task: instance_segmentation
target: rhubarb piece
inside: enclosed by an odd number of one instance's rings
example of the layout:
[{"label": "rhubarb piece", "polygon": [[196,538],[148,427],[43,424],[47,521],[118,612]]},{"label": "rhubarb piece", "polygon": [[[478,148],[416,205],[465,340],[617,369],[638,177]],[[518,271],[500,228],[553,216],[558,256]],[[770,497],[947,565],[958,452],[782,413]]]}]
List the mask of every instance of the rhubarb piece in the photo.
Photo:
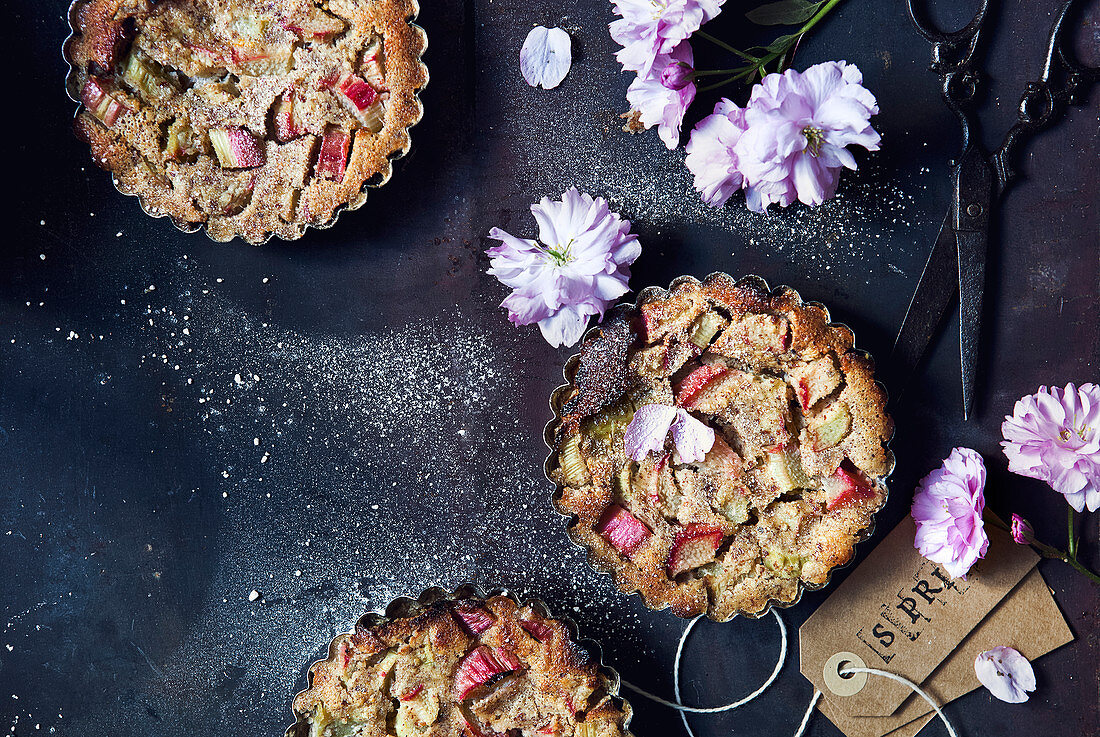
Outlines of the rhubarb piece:
[{"label": "rhubarb piece", "polygon": [[264,161],[262,145],[249,130],[242,128],[210,129],[208,136],[222,168],[250,168],[262,165]]},{"label": "rhubarb piece", "polygon": [[813,485],[812,480],[807,476],[802,468],[797,450],[782,447],[768,451],[767,469],[782,494],[796,489],[807,488]]},{"label": "rhubarb piece", "polygon": [[171,91],[173,87],[157,62],[147,57],[136,49],[133,49],[127,59],[123,71],[122,77],[131,88],[147,97],[158,98]]},{"label": "rhubarb piece", "polygon": [[235,42],[230,51],[230,57],[232,61],[238,68],[241,74],[252,76],[265,76],[285,73],[293,68],[294,62],[292,46],[270,46],[260,42],[249,41],[243,43]]},{"label": "rhubarb piece", "polygon": [[575,487],[582,487],[588,483],[588,472],[580,450],[580,434],[573,434],[563,443],[559,455],[559,462],[567,485]]},{"label": "rhubarb piece", "polygon": [[467,630],[475,637],[491,627],[495,620],[492,614],[482,606],[468,602],[460,602],[455,607],[455,612]]},{"label": "rhubarb piece", "polygon": [[794,579],[799,577],[805,561],[804,557],[776,548],[769,548],[764,556],[763,563],[767,569],[782,579]]},{"label": "rhubarb piece", "polygon": [[634,403],[627,399],[612,404],[588,418],[582,424],[582,432],[587,437],[605,441],[612,437],[621,435],[632,421],[636,409]]},{"label": "rhubarb piece", "polygon": [[812,362],[796,366],[789,369],[789,377],[796,391],[796,395],[803,410],[809,410],[822,399],[832,394],[843,378],[833,358],[827,355]]},{"label": "rhubarb piece", "polygon": [[197,137],[188,123],[178,119],[170,125],[166,143],[166,154],[169,159],[176,161],[182,161],[197,156],[199,152],[199,145]]},{"label": "rhubarb piece", "polygon": [[362,67],[363,74],[366,80],[375,90],[380,92],[388,90],[385,79],[385,73],[383,49],[380,42],[369,54],[365,55]]},{"label": "rhubarb piece", "polygon": [[378,97],[378,93],[368,84],[364,80],[353,74],[347,73],[337,81],[336,87],[350,103],[354,106],[357,111],[362,111],[372,106]]},{"label": "rhubarb piece", "polygon": [[255,179],[250,178],[244,181],[234,180],[229,182],[224,191],[220,193],[212,213],[224,216],[231,216],[239,213],[250,203],[254,191]]},{"label": "rhubarb piece", "polygon": [[706,349],[714,337],[725,323],[724,319],[714,311],[707,311],[698,317],[694,324],[689,339],[691,343],[700,349]]},{"label": "rhubarb piece", "polygon": [[381,95],[375,102],[358,116],[365,128],[373,134],[379,133],[384,128],[385,104]]},{"label": "rhubarb piece", "polygon": [[413,699],[422,692],[424,688],[424,684],[419,684],[405,694],[398,697],[400,701],[409,701]]},{"label": "rhubarb piece", "polygon": [[692,523],[678,530],[668,559],[667,568],[669,576],[674,578],[680,574],[714,560],[715,554],[721,544],[724,534],[721,528],[701,523]]},{"label": "rhubarb piece", "polygon": [[616,477],[616,481],[618,488],[618,494],[624,498],[629,497],[632,487],[633,465],[633,461],[628,460],[620,469]]},{"label": "rhubarb piece", "polygon": [[81,99],[87,110],[95,117],[108,127],[112,127],[120,116],[129,111],[128,107],[113,96],[107,81],[93,76],[89,76],[82,90]]},{"label": "rhubarb piece", "polygon": [[837,401],[831,405],[824,411],[821,419],[814,431],[813,449],[818,452],[837,446],[850,432],[852,419],[847,403]]},{"label": "rhubarb piece", "polygon": [[551,626],[532,620],[520,620],[519,623],[522,629],[539,642],[544,642],[552,638],[554,630]]},{"label": "rhubarb piece", "polygon": [[703,389],[712,381],[726,374],[729,370],[717,364],[702,364],[681,380],[677,390],[676,403],[686,409],[693,409],[695,403]]},{"label": "rhubarb piece", "polygon": [[304,128],[300,127],[295,114],[295,102],[293,94],[288,92],[277,100],[273,109],[272,116],[276,140],[282,143],[286,143],[303,135],[307,132]]},{"label": "rhubarb piece", "polygon": [[506,671],[513,671],[521,669],[522,665],[521,662],[516,655],[506,648],[502,647],[495,647],[493,651],[497,661],[504,667]]},{"label": "rhubarb piece", "polygon": [[346,168],[351,139],[349,132],[336,127],[330,126],[323,135],[316,166],[316,175],[323,178],[342,182]]},{"label": "rhubarb piece", "polygon": [[621,553],[628,557],[632,556],[650,536],[650,530],[628,510],[617,504],[613,504],[606,511],[594,531],[602,536]]},{"label": "rhubarb piece", "polygon": [[492,649],[482,644],[467,654],[459,664],[454,677],[455,691],[460,699],[465,700],[472,691],[488,682],[497,676],[518,669],[520,664],[513,654],[502,648]]},{"label": "rhubarb piece", "polygon": [[342,19],[326,12],[319,8],[314,6],[306,16],[282,20],[282,26],[304,40],[326,41],[331,39],[345,30],[346,24]]},{"label": "rhubarb piece", "polygon": [[874,496],[874,489],[871,482],[846,458],[836,470],[833,475],[822,480],[822,486],[826,496],[826,505],[830,511]]},{"label": "rhubarb piece", "polygon": [[364,126],[373,133],[379,132],[384,124],[384,106],[380,97],[373,87],[363,80],[355,75],[349,73],[342,76],[336,83],[336,88],[351,107]]},{"label": "rhubarb piece", "polygon": [[183,67],[191,74],[200,74],[206,76],[214,76],[225,71],[226,59],[222,52],[209,46],[191,41],[183,41],[183,46],[187,49],[192,68]]}]

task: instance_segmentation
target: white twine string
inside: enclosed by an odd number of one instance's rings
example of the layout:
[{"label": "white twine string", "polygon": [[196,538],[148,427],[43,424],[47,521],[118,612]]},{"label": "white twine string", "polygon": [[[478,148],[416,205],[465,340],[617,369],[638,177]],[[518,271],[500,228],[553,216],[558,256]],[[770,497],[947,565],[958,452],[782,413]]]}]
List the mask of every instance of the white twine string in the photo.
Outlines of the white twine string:
[{"label": "white twine string", "polygon": [[[683,652],[687,638],[694,626],[703,617],[697,617],[689,621],[680,637],[675,654],[673,673],[675,702],[664,699],[624,680],[620,681],[622,685],[648,699],[678,711],[689,737],[696,737],[687,719],[687,713],[718,713],[736,709],[754,700],[773,684],[785,663],[787,652],[787,629],[777,610],[771,610],[779,626],[781,640],[779,657],[771,675],[758,689],[738,701],[715,707],[690,707],[682,704],[680,685],[680,666]],[[872,674],[893,680],[906,686],[919,695],[932,707],[939,718],[944,724],[950,737],[958,737],[955,730],[935,700],[915,683],[899,675],[884,670],[846,665],[837,672],[842,675],[861,673]],[[794,737],[803,737],[815,708],[824,694],[816,688]]]}]

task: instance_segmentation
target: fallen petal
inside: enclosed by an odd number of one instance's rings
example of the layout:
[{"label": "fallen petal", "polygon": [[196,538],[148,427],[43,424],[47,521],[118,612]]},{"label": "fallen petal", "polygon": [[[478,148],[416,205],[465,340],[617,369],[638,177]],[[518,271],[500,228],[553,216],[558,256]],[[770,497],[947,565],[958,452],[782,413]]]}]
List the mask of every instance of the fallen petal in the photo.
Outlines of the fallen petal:
[{"label": "fallen petal", "polygon": [[677,408],[658,404],[647,404],[638,409],[624,432],[624,443],[626,454],[636,461],[641,462],[649,452],[657,452],[663,448],[670,427],[677,416]]},{"label": "fallen petal", "polygon": [[1028,700],[1027,692],[1035,691],[1036,683],[1034,671],[1028,659],[1013,648],[1002,646],[997,646],[978,655],[975,661],[975,672],[979,681],[998,699],[1010,703],[1021,703]]},{"label": "fallen petal", "polygon": [[715,443],[715,434],[714,430],[682,409],[677,409],[677,422],[672,427],[673,440],[681,460],[688,462],[702,461]]},{"label": "fallen petal", "polygon": [[535,26],[529,33],[521,49],[520,56],[521,73],[528,84],[534,87],[541,86],[545,89],[551,89],[559,85],[568,73],[571,66],[571,39],[565,31],[559,28],[548,29],[542,26]]}]

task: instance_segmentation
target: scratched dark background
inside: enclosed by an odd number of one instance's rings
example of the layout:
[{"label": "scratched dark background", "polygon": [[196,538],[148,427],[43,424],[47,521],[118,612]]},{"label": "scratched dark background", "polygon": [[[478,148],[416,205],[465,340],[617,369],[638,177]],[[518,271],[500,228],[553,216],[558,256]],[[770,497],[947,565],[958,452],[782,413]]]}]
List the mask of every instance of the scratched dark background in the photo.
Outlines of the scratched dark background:
[{"label": "scratched dark background", "polygon": [[[16,0],[2,33],[18,72],[8,74],[8,203],[0,264],[0,728],[20,735],[281,734],[309,662],[362,611],[432,583],[506,585],[572,615],[630,681],[669,695],[672,652],[683,622],[619,594],[568,545],[541,473],[546,402],[570,351],[549,349],[533,328],[515,331],[496,307],[504,292],[485,272],[485,233],[496,224],[528,236],[530,202],[573,185],[608,198],[631,220],[644,245],[632,285],[666,284],[678,274],[756,273],[828,304],[883,364],[948,202],[948,164],[959,138],[927,65],[928,47],[909,25],[901,0],[847,0],[798,50],[797,67],[839,57],[857,63],[880,102],[883,147],[842,182],[840,199],[812,213],[799,206],[765,217],[748,214],[737,197],[718,214],[699,207],[679,152],[667,152],[653,133],[630,137],[618,132],[628,78],[615,67],[608,2],[431,1],[419,17],[430,38],[424,119],[391,183],[331,229],[257,248],[182,234],[117,193],[69,130],[74,105],[64,96],[60,46],[67,32],[64,0]],[[961,423],[956,345],[950,325],[924,370],[895,407],[897,468],[878,536],[906,514],[914,483],[957,444],[980,449],[989,463],[988,506],[1003,515],[1019,511],[1053,544],[1065,543],[1065,504],[1042,484],[1009,475],[998,445],[1000,421],[1017,397],[1042,385],[1096,380],[1100,347],[1100,214],[1098,92],[1032,143],[1020,162],[1024,178],[1004,199],[994,238],[977,418]],[[1039,688],[1026,705],[1003,705],[981,689],[946,707],[961,734],[1100,734],[1100,589],[1056,561],[1040,566],[1077,640],[1036,663]],[[696,704],[721,703],[754,690],[771,669],[779,638],[767,619],[701,626],[686,666],[685,698]],[[1023,83],[1037,76],[1054,0],[1009,0],[994,14],[984,101],[987,145],[1011,122]],[[792,735],[811,695],[793,652],[773,689],[743,710],[692,719],[698,734]],[[534,23],[565,26],[574,38],[576,63],[560,90],[531,90],[518,75],[518,48]],[[677,734],[677,716],[634,697],[637,735]],[[401,395],[402,374],[412,387],[450,374],[484,386],[461,386],[428,411],[436,390]],[[741,2],[730,0],[710,30],[738,43],[748,41]],[[1078,27],[1082,52],[1096,60],[1100,34],[1095,13]],[[829,595],[825,589],[783,613],[793,630]],[[431,359],[400,368],[403,331],[419,341],[408,351],[452,362],[442,371]],[[1100,565],[1097,514],[1082,524],[1085,558]],[[818,714],[809,734],[839,734]],[[962,3],[945,22],[960,26],[971,3]],[[722,63],[698,42],[700,67]],[[693,111],[695,120],[718,98],[707,92]],[[327,357],[321,382],[311,355]]]}]

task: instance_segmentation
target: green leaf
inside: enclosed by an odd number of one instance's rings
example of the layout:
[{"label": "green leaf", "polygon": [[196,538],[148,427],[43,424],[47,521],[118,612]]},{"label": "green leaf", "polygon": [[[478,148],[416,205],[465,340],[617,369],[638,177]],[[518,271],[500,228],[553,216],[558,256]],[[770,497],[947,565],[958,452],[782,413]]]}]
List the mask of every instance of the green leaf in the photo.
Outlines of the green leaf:
[{"label": "green leaf", "polygon": [[789,50],[798,40],[801,35],[799,32],[778,37],[773,43],[766,47],[764,47],[766,51],[776,54],[782,54]]},{"label": "green leaf", "polygon": [[759,25],[799,25],[810,19],[825,1],[815,2],[808,0],[780,0],[759,6],[745,15],[748,20]]}]

